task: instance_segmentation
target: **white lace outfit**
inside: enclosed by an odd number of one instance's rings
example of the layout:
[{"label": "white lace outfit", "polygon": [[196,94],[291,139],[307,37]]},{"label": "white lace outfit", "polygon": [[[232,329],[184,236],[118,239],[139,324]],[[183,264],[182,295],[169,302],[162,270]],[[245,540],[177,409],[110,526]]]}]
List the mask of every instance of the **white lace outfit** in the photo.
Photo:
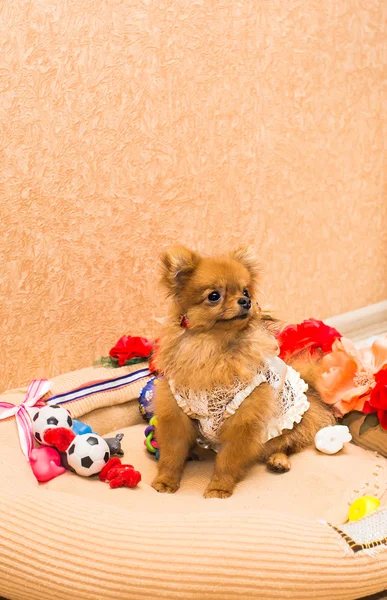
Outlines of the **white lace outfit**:
[{"label": "white lace outfit", "polygon": [[292,429],[295,423],[299,423],[310,405],[305,393],[308,386],[297,371],[287,365],[278,357],[268,358],[247,387],[237,380],[231,389],[219,387],[209,391],[193,393],[190,389],[176,389],[173,382],[169,380],[170,388],[180,408],[191,418],[197,422],[199,436],[197,441],[201,445],[215,450],[219,450],[219,432],[225,420],[236,412],[246,398],[262,383],[268,383],[273,389],[277,402],[277,413],[269,422],[264,442],[281,435],[284,429]]}]

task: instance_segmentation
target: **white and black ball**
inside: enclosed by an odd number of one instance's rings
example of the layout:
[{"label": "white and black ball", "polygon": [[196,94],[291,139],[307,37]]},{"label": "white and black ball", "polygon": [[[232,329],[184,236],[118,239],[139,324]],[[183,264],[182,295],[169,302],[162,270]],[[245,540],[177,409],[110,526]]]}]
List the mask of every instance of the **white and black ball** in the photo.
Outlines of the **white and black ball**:
[{"label": "white and black ball", "polygon": [[66,451],[66,458],[69,467],[79,475],[86,477],[99,473],[109,460],[110,456],[109,446],[103,438],[96,434],[90,433],[80,435],[76,436]]},{"label": "white and black ball", "polygon": [[35,438],[40,444],[45,445],[43,434],[49,429],[56,428],[64,428],[71,429],[73,424],[72,419],[68,411],[63,407],[56,405],[47,405],[37,410],[32,418],[32,424]]}]

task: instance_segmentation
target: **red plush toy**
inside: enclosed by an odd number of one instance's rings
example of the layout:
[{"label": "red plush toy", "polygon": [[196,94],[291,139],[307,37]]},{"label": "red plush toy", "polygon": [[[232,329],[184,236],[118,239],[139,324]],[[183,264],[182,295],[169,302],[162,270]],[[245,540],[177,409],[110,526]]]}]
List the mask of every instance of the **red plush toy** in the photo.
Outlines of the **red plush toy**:
[{"label": "red plush toy", "polygon": [[136,471],[132,465],[122,464],[120,458],[112,458],[107,463],[99,474],[100,481],[109,482],[111,488],[128,487],[136,487],[141,480],[141,474],[137,471]]},{"label": "red plush toy", "polygon": [[76,436],[76,435],[71,429],[59,428],[55,428],[46,430],[43,436],[44,442],[50,446],[54,446],[58,451],[64,453],[70,445]]}]

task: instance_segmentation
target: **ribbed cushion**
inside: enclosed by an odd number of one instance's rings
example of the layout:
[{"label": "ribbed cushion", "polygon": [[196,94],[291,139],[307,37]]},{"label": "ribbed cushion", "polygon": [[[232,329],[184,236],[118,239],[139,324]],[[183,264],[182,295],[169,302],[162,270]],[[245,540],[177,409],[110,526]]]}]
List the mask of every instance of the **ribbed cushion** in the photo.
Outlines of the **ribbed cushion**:
[{"label": "ribbed cushion", "polygon": [[[136,398],[141,384],[134,390],[126,390],[126,402],[118,408],[112,395],[103,402],[97,397],[95,403],[78,401],[71,405],[73,415],[92,422],[96,430],[104,434],[123,420],[125,459],[142,472],[143,480],[138,488],[113,490],[97,479],[87,480],[68,472],[46,484],[38,484],[20,450],[14,419],[0,422],[1,521],[0,526],[0,595],[13,600],[135,600],[146,597],[173,599],[217,599],[250,598],[264,600],[283,598],[350,600],[387,588],[387,550],[374,555],[346,555],[343,540],[321,519],[342,523],[350,500],[359,490],[382,494],[386,491],[387,461],[351,444],[339,456],[323,456],[312,449],[293,457],[293,470],[285,475],[274,475],[258,464],[228,500],[204,500],[202,494],[211,472],[214,456],[206,453],[201,462],[188,463],[180,490],[174,496],[157,494],[149,485],[158,465],[143,447],[144,423],[140,421]],[[69,388],[81,377],[76,373],[68,376]],[[13,393],[1,400],[13,401],[22,395]],[[67,378],[63,375],[59,383],[65,390]]]}]

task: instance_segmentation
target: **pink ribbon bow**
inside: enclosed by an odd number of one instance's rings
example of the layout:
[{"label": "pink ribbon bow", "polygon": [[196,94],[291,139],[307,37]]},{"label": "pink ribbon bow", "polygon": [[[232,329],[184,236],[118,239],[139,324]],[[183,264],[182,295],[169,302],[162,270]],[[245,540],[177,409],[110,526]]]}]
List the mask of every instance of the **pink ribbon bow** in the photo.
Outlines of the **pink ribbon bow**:
[{"label": "pink ribbon bow", "polygon": [[23,401],[20,405],[16,405],[6,402],[0,402],[0,421],[15,415],[18,430],[21,448],[28,462],[29,462],[29,456],[34,446],[33,430],[31,420],[27,408],[34,407],[43,396],[49,391],[51,384],[47,379],[41,380],[34,380],[29,384],[26,395]]}]

